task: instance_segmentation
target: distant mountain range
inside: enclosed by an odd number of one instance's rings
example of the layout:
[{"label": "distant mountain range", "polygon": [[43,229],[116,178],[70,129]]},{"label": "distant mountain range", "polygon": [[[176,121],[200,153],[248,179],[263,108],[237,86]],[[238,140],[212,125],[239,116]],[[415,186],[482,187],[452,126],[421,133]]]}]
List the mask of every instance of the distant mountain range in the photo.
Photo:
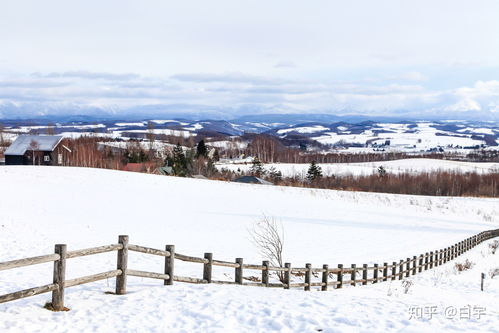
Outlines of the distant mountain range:
[{"label": "distant mountain range", "polygon": [[462,149],[493,147],[499,146],[499,124],[495,122],[453,120],[431,121],[400,120],[387,117],[379,118],[371,118],[360,116],[339,116],[319,114],[311,115],[280,115],[261,115],[245,116],[231,120],[160,119],[142,119],[138,120],[122,119],[98,119],[88,116],[50,117],[22,120],[6,120],[2,121],[6,131],[13,134],[32,133],[47,133],[47,124],[53,124],[52,132],[72,137],[88,134],[105,136],[115,138],[144,138],[150,133],[189,137],[190,136],[201,136],[218,140],[224,137],[239,137],[251,133],[266,134],[295,143],[301,140],[339,147],[356,148],[395,148],[407,150],[427,151],[440,147]]}]

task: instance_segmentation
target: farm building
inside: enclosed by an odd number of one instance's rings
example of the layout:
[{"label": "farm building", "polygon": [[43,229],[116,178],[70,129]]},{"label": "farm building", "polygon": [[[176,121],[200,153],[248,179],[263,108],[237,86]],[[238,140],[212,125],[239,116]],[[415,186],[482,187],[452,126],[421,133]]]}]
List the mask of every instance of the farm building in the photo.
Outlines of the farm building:
[{"label": "farm building", "polygon": [[235,179],[234,182],[244,183],[253,184],[274,185],[272,183],[262,179],[255,176],[242,176],[242,177]]},{"label": "farm building", "polygon": [[64,137],[60,136],[49,136],[27,135],[20,135],[17,138],[4,153],[6,165],[64,165],[64,158],[70,150],[60,143]]}]

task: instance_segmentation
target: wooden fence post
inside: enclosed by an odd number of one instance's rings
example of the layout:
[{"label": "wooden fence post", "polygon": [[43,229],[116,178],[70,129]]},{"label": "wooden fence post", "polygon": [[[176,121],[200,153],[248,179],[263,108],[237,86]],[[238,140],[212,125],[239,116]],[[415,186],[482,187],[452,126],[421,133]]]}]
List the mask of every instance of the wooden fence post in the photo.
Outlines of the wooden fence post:
[{"label": "wooden fence post", "polygon": [[403,267],[404,261],[402,260],[400,260],[399,265],[399,272],[398,276],[399,280],[402,280],[403,278],[403,271],[404,271]]},{"label": "wooden fence post", "polygon": [[387,281],[388,277],[388,264],[386,261],[383,265],[383,281]]},{"label": "wooden fence post", "polygon": [[343,264],[338,264],[337,281],[338,283],[336,288],[338,289],[343,287]]},{"label": "wooden fence post", "polygon": [[65,280],[66,260],[67,246],[64,244],[55,244],[55,253],[60,255],[60,260],[54,261],[53,276],[53,283],[59,287],[52,292],[52,307],[54,311],[64,311],[64,294]]},{"label": "wooden fence post", "polygon": [[374,264],[373,279],[373,283],[378,283],[378,276],[379,270],[379,266],[378,264]]},{"label": "wooden fence post", "polygon": [[429,266],[429,253],[425,253],[425,259],[424,270],[428,270]]},{"label": "wooden fence post", "polygon": [[433,251],[431,251],[430,254],[430,264],[429,268],[432,269],[433,267],[434,261],[433,263],[434,259]]},{"label": "wooden fence post", "polygon": [[397,263],[394,261],[392,264],[391,280],[395,280],[396,278],[396,271]]},{"label": "wooden fence post", "polygon": [[305,276],[305,281],[304,281],[306,285],[304,286],[304,290],[306,291],[310,291],[311,278],[312,274],[311,270],[312,266],[310,263],[307,263],[305,266],[307,270],[306,269]]},{"label": "wooden fence post", "polygon": [[368,266],[367,264],[363,264],[362,275],[362,285],[367,285],[367,280],[368,272],[367,268]]},{"label": "wooden fence post", "polygon": [[239,267],[236,267],[235,270],[235,282],[238,284],[242,285],[243,283],[243,258],[236,258],[236,263],[240,264],[239,265]]},{"label": "wooden fence post", "polygon": [[323,266],[322,280],[323,286],[321,286],[321,291],[327,291],[328,289],[328,279],[329,275],[328,266],[329,265],[325,264]]},{"label": "wooden fence post", "polygon": [[352,286],[356,286],[356,281],[355,283],[356,275],[356,264],[352,264],[351,267],[352,271],[351,269],[351,284]]},{"label": "wooden fence post", "polygon": [[116,286],[115,293],[118,295],[122,295],[126,294],[127,274],[128,252],[128,247],[129,237],[126,235],[119,235],[119,242],[123,247],[122,249],[117,251],[117,269],[121,270],[122,273],[116,277]]},{"label": "wooden fence post", "polygon": [[417,256],[413,256],[413,262],[412,275],[415,275],[417,271]]},{"label": "wooden fence post", "polygon": [[291,263],[285,263],[285,267],[286,269],[284,272],[284,285],[285,283],[284,289],[290,289],[290,285],[291,277],[290,279],[291,273]]},{"label": "wooden fence post", "polygon": [[209,283],[213,282],[212,281],[212,276],[213,258],[213,254],[211,253],[204,253],[204,258],[208,260],[208,262],[203,264],[203,280],[205,280]]},{"label": "wooden fence post", "polygon": [[169,275],[169,279],[168,280],[164,280],[164,285],[173,285],[174,281],[174,271],[175,251],[175,246],[173,245],[166,245],[165,248],[166,251],[170,252],[170,256],[169,257],[165,257],[165,262],[164,273]]},{"label": "wooden fence post", "polygon": [[262,265],[266,269],[262,270],[262,282],[266,288],[267,287],[269,286],[269,271],[268,269],[269,265],[269,261],[264,261],[263,260]]},{"label": "wooden fence post", "polygon": [[423,255],[422,253],[419,257],[419,261],[418,266],[419,266],[418,271],[420,273],[422,272],[423,266]]},{"label": "wooden fence post", "polygon": [[406,275],[404,276],[409,277],[410,275],[410,265],[411,259],[409,258],[405,259],[407,260],[406,263]]}]

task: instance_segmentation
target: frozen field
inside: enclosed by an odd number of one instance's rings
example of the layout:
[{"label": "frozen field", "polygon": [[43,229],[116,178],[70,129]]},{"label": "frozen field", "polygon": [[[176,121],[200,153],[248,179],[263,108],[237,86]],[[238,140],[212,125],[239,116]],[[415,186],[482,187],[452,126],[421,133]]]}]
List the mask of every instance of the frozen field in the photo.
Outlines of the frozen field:
[{"label": "frozen field", "polygon": [[[499,163],[480,163],[433,159],[417,158],[407,159],[387,161],[358,163],[319,163],[324,175],[356,175],[354,176],[368,175],[376,173],[379,166],[383,166],[388,172],[394,174],[406,172],[417,174],[422,172],[443,171],[449,171],[461,173],[469,172],[486,173],[499,172]],[[286,177],[292,177],[294,176],[305,177],[310,164],[292,163],[269,163],[264,165],[264,169],[268,170],[272,167],[279,171]],[[218,169],[226,169],[238,172],[248,172],[252,165],[250,161],[245,163],[220,163],[216,164]]]},{"label": "frozen field", "polygon": [[[283,221],[285,237],[285,260],[297,266],[310,262],[316,266],[326,263],[332,265],[390,262],[447,246],[483,230],[499,228],[499,200],[474,198],[442,198],[250,185],[92,169],[51,167],[0,167],[0,261],[51,253],[55,243],[67,243],[70,250],[115,243],[119,234],[129,234],[131,243],[158,248],[173,243],[181,254],[200,256],[205,252],[213,252],[216,259],[229,260],[242,256],[246,263],[260,263],[262,259],[249,239],[248,229],[264,215]],[[314,332],[401,331],[414,332],[457,331],[496,332],[499,322],[499,278],[486,280],[486,292],[479,292],[479,274],[499,266],[499,254],[490,255],[485,243],[456,260],[470,259],[477,264],[472,270],[457,275],[450,263],[412,278],[414,285],[407,294],[403,294],[399,281],[371,286],[324,292],[310,292],[216,285],[196,286],[177,283],[171,287],[163,287],[160,282],[129,277],[129,295],[119,296],[103,294],[114,289],[114,279],[67,289],[66,304],[72,311],[54,314],[40,307],[51,297],[47,294],[0,305],[0,332],[74,332],[85,331],[108,332],[177,332],[210,331],[228,332]],[[0,294],[51,282],[52,264],[0,272]],[[67,279],[114,269],[117,255],[109,253],[68,260]],[[159,258],[133,253],[130,257],[129,268],[161,272],[164,262]],[[477,312],[478,307],[486,308],[485,315],[448,319],[440,312],[449,306],[461,308],[469,304]],[[436,306],[439,312],[430,318],[410,318],[410,308],[415,307]],[[181,263],[176,265],[177,274],[201,277],[201,264]],[[215,268],[213,278],[226,279],[233,276],[233,269]]]}]

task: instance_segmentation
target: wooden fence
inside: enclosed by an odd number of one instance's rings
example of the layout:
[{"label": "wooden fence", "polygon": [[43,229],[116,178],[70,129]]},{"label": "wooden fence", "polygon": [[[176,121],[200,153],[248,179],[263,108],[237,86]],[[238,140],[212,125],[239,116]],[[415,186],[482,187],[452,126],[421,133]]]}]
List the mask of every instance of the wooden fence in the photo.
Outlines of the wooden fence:
[{"label": "wooden fence", "polygon": [[[55,253],[46,255],[4,262],[0,262],[0,271],[50,262],[54,262],[53,277],[53,283],[7,294],[0,296],[0,303],[11,301],[48,292],[52,292],[51,308],[56,311],[64,310],[64,289],[71,287],[109,278],[116,277],[116,294],[121,295],[126,294],[127,276],[132,276],[164,280],[164,285],[172,285],[174,281],[190,283],[202,283],[233,284],[266,287],[274,287],[287,289],[294,288],[303,288],[308,291],[313,287],[318,287],[325,292],[330,287],[338,289],[348,286],[364,285],[392,280],[401,279],[444,264],[483,242],[494,237],[499,237],[499,229],[482,232],[444,249],[429,252],[401,260],[397,262],[369,265],[345,267],[340,263],[336,268],[331,268],[326,264],[319,268],[314,268],[311,264],[307,264],[303,267],[292,267],[290,263],[286,263],[283,267],[270,266],[269,261],[263,261],[261,265],[251,264],[245,264],[242,258],[236,258],[235,262],[215,260],[212,253],[205,253],[203,258],[184,255],[175,252],[175,245],[168,245],[162,250],[129,244],[127,236],[119,236],[118,244],[108,245],[81,250],[67,251],[66,245],[62,244],[55,245]],[[92,255],[113,251],[117,251],[117,266],[115,270],[68,280],[65,279],[66,263],[67,259]],[[128,251],[140,252],[151,255],[161,256],[165,258],[163,273],[147,272],[128,268]],[[202,278],[187,277],[174,275],[175,260],[203,264]],[[234,281],[212,280],[213,265],[234,268]],[[244,276],[245,270],[254,270],[261,271],[261,277],[257,281],[245,282],[249,278]],[[277,283],[270,283],[270,272],[280,272],[281,281]],[[292,277],[303,277],[303,282],[293,284]]]}]

